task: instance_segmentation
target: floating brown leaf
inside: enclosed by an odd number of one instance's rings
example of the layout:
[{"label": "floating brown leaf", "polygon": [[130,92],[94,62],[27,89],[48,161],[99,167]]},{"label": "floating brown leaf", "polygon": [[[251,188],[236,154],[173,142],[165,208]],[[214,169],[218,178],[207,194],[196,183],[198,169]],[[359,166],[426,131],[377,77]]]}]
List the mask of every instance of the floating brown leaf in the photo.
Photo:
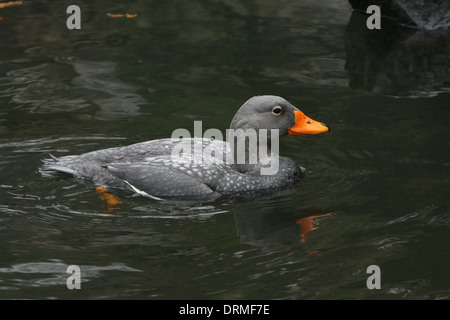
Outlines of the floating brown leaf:
[{"label": "floating brown leaf", "polygon": [[11,2],[1,3],[0,4],[0,9],[11,6],[18,5],[22,5],[23,3],[23,1],[9,1]]},{"label": "floating brown leaf", "polygon": [[134,18],[138,15],[136,14],[128,14],[130,13],[122,14],[115,14],[107,13],[108,16],[112,18],[119,18],[123,17],[130,18]]}]

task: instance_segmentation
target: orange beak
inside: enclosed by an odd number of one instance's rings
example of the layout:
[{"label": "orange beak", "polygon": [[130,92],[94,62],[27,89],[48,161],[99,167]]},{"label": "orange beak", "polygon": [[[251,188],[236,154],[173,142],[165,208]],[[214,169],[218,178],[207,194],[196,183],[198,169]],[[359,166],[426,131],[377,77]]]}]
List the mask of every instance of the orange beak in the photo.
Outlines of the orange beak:
[{"label": "orange beak", "polygon": [[325,124],[314,120],[308,117],[302,112],[298,110],[294,110],[295,118],[295,123],[288,131],[288,135],[303,135],[316,134],[324,132],[330,131],[330,128]]}]

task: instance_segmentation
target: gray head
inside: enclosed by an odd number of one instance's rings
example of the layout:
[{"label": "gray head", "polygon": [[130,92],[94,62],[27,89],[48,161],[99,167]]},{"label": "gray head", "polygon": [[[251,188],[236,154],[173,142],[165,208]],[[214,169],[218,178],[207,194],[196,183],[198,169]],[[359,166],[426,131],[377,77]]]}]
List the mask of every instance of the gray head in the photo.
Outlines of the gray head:
[{"label": "gray head", "polygon": [[270,95],[254,96],[246,101],[240,108],[235,115],[230,125],[230,129],[256,129],[279,129],[279,136],[288,135],[302,135],[319,133],[329,131],[329,127],[322,123],[315,121],[304,115],[304,113],[295,107],[289,102],[282,97]]},{"label": "gray head", "polygon": [[[312,134],[329,131],[329,129],[326,125],[313,120],[304,115],[304,113],[295,107],[285,99],[278,96],[268,95],[254,97],[245,102],[237,112],[232,120],[228,134],[227,139],[230,143],[236,169],[243,173],[253,171],[258,172],[264,163],[271,163],[273,142],[272,137],[277,141],[277,137],[287,135],[299,135]],[[262,146],[266,146],[267,154],[262,150],[257,149]],[[277,154],[278,147],[276,146],[275,154]],[[266,134],[260,135],[261,131]],[[272,134],[272,129],[276,130]]]}]

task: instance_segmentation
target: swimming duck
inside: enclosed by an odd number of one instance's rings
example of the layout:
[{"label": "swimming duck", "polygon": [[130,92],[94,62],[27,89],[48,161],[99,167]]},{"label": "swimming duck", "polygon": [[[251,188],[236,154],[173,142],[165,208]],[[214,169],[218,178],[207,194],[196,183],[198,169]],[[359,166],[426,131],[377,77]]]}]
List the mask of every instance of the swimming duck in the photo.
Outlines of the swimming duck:
[{"label": "swimming duck", "polygon": [[[176,199],[216,198],[221,196],[271,192],[289,187],[300,181],[303,176],[303,168],[290,158],[278,156],[275,146],[278,136],[316,134],[329,131],[329,127],[308,117],[301,111],[282,97],[269,95],[252,97],[243,104],[232,119],[229,132],[230,141],[202,138],[177,139],[171,138],[148,141],[121,147],[116,147],[93,151],[79,155],[73,155],[44,159],[40,172],[45,175],[60,173],[70,174],[78,178],[87,179],[107,190],[117,189],[158,200]],[[258,151],[258,146],[265,146],[265,152]],[[252,133],[257,133],[252,141]],[[202,152],[192,152],[192,150],[202,150]]]}]

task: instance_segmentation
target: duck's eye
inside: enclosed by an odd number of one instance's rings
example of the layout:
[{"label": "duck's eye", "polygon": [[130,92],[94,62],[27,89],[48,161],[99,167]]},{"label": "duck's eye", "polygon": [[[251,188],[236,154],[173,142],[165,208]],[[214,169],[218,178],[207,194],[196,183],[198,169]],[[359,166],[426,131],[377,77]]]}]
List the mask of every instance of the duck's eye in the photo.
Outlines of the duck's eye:
[{"label": "duck's eye", "polygon": [[282,110],[283,109],[279,106],[275,106],[272,110],[272,113],[275,115],[280,115]]}]

